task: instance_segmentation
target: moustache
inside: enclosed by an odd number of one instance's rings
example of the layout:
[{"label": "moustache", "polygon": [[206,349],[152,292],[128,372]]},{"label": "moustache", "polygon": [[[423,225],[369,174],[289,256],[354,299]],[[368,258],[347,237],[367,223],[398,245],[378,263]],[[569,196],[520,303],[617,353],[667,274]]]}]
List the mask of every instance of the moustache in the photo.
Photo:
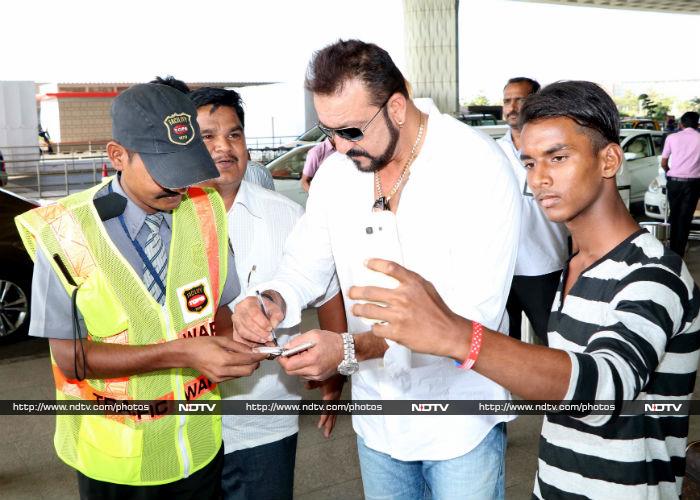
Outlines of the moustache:
[{"label": "moustache", "polygon": [[236,164],[239,160],[237,156],[231,155],[223,155],[218,157],[214,157],[213,159],[215,163],[222,161],[227,161],[236,162]]},{"label": "moustache", "polygon": [[347,157],[361,157],[372,158],[370,155],[363,151],[360,151],[352,149],[345,153]]},{"label": "moustache", "polygon": [[156,196],[156,199],[171,198],[169,197],[181,196],[181,193],[177,193],[177,192],[166,189],[164,189],[162,193]]}]

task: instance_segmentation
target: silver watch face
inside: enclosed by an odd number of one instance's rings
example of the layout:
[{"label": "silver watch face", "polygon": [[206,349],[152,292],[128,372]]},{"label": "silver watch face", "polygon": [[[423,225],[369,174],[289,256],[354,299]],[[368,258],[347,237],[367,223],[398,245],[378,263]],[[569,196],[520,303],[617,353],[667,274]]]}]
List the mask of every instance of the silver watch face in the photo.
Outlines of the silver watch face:
[{"label": "silver watch face", "polygon": [[338,367],[338,372],[342,375],[348,376],[356,373],[359,369],[359,363],[356,361],[343,360]]}]

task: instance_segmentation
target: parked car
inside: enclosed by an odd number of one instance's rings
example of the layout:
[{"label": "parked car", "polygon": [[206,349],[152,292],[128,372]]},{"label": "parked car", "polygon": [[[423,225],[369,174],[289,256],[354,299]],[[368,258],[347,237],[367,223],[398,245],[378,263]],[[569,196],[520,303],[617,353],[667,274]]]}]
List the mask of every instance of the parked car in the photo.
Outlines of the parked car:
[{"label": "parked car", "polygon": [[662,129],[661,123],[655,120],[650,119],[638,118],[633,118],[631,119],[625,119],[621,120],[621,128],[626,129],[637,129],[652,130],[661,131]]},{"label": "parked car", "polygon": [[0,255],[2,255],[2,264],[0,268],[0,343],[16,340],[26,335],[29,324],[29,318],[33,264],[26,252],[14,222],[14,217],[26,211],[36,207],[37,203],[0,188]]},{"label": "parked car", "polygon": [[491,114],[479,113],[473,114],[459,114],[456,118],[466,124],[472,126],[487,126],[498,125],[498,122],[495,116]]},{"label": "parked car", "polygon": [[300,181],[305,161],[309,150],[318,144],[315,142],[303,144],[287,152],[270,162],[266,166],[272,175],[276,191],[286,196],[296,202],[305,207],[308,195],[301,186]]},{"label": "parked car", "polygon": [[321,141],[326,137],[324,133],[316,125],[299,135],[295,140],[285,144],[281,147],[288,148],[295,148],[305,144],[315,144]]},{"label": "parked car", "polygon": [[644,197],[644,211],[646,216],[652,218],[661,220],[665,218],[667,207],[666,178],[665,173],[660,173],[649,185]]},{"label": "parked car", "polygon": [[498,125],[490,125],[478,126],[472,127],[485,133],[491,137],[496,140],[504,136],[509,130],[509,126],[504,124]]},{"label": "parked car", "polygon": [[624,153],[624,163],[630,179],[630,203],[642,203],[649,184],[662,172],[660,168],[660,159],[666,135],[662,132],[653,130],[631,129],[621,129],[620,134],[621,146]]}]

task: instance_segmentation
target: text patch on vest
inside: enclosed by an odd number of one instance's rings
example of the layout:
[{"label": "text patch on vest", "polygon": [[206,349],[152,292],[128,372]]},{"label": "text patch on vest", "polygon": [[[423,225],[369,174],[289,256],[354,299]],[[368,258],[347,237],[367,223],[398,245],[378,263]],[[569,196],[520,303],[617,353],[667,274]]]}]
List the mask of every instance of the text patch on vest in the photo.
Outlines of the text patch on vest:
[{"label": "text patch on vest", "polygon": [[199,320],[212,315],[212,309],[211,290],[208,278],[203,278],[179,287],[177,291],[178,302],[182,313],[184,322],[189,323]]}]

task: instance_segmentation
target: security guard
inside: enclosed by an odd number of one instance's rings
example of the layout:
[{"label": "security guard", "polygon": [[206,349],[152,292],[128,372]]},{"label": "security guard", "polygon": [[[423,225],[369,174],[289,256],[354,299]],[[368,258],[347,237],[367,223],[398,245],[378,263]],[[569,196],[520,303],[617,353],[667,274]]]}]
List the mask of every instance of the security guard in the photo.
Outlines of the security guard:
[{"label": "security guard", "polygon": [[[115,99],[112,107],[113,137],[106,151],[119,175],[103,184],[18,216],[16,222],[28,252],[35,261],[30,335],[49,338],[57,399],[70,401],[177,400],[204,402],[219,398],[216,382],[253,373],[262,357],[230,338],[230,314],[216,312],[235,298],[239,289],[228,244],[226,215],[221,198],[215,191],[191,186],[219,175],[200,137],[194,105],[181,93],[164,85],[142,84],[127,89]],[[152,404],[146,414],[90,415],[58,415],[54,443],[59,457],[77,471],[81,498],[219,498],[222,456],[220,416],[162,414],[160,404]]]}]

